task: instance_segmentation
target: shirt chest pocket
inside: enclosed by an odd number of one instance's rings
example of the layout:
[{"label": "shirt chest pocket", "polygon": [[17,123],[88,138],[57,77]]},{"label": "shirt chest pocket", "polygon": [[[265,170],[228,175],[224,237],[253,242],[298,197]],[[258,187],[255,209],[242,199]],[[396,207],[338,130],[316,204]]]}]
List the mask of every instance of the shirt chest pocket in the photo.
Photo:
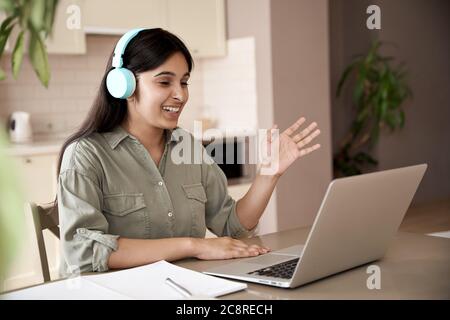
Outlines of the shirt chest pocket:
[{"label": "shirt chest pocket", "polygon": [[192,184],[182,185],[186,198],[187,203],[191,212],[192,221],[192,225],[191,236],[196,237],[204,237],[206,231],[205,216],[205,205],[207,201],[206,193],[202,184],[200,183]]},{"label": "shirt chest pocket", "polygon": [[108,221],[109,225],[109,232],[112,234],[116,234],[125,237],[142,237],[145,233],[146,223],[148,219],[147,208],[144,197],[142,193],[135,194],[117,194],[105,195],[103,199],[103,210]]}]

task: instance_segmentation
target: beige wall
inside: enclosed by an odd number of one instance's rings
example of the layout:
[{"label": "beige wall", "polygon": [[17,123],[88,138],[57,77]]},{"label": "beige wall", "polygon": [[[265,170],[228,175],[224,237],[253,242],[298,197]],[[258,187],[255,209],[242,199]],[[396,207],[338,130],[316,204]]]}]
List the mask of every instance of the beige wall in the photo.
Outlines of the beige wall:
[{"label": "beige wall", "polygon": [[[257,124],[258,128],[269,128],[274,122],[273,114],[272,77],[271,27],[270,14],[270,0],[227,0],[227,38],[232,39],[252,37],[255,43],[256,92]],[[277,191],[276,188],[260,221],[258,232],[262,234],[278,231],[277,218]]]},{"label": "beige wall", "polygon": [[352,59],[352,56],[357,53],[366,52],[370,47],[372,40],[378,37],[378,31],[369,31],[366,27],[366,8],[374,2],[370,0],[339,0],[335,1],[330,1],[330,67],[331,93],[332,135],[333,151],[336,152],[341,141],[346,134],[351,124],[354,114],[353,109],[349,107],[352,102],[352,94],[351,90],[344,90],[340,98],[336,99],[336,88],[342,72]]},{"label": "beige wall", "polygon": [[[414,199],[414,203],[428,202],[450,196],[450,127],[448,123],[450,116],[450,71],[449,58],[450,3],[446,0],[433,0],[429,1],[415,0],[378,1],[356,0],[337,0],[331,2],[330,12],[331,48],[331,84],[334,93],[339,76],[354,54],[365,52],[369,47],[371,40],[378,37],[383,41],[395,42],[396,47],[385,47],[384,53],[393,56],[406,63],[409,71],[409,83],[414,95],[413,99],[405,102],[406,122],[404,129],[393,134],[386,132],[381,135],[379,143],[374,153],[379,162],[378,171],[425,162],[430,165]],[[351,117],[350,98],[348,94],[341,99],[332,98],[333,120],[333,140],[334,150],[350,124]],[[374,3],[381,7],[381,31],[370,31],[365,26],[367,5]]]},{"label": "beige wall", "polygon": [[241,38],[250,36],[255,38],[255,54],[257,78],[256,81],[257,90],[258,118],[258,123],[260,127],[270,127],[273,123],[273,108],[272,85],[272,71],[271,61],[272,57],[271,44],[270,0],[227,0],[227,39]]},{"label": "beige wall", "polygon": [[383,41],[391,41],[397,44],[398,49],[386,47],[386,54],[398,56],[400,60],[405,62],[409,70],[409,82],[414,95],[413,99],[405,103],[406,115],[406,125],[402,131],[393,135],[386,133],[381,138],[378,150],[378,157],[380,161],[379,169],[385,169],[425,162],[429,164],[428,170],[420,186],[415,198],[415,204],[450,197],[450,61],[450,2],[446,0],[397,0],[395,1],[380,1],[383,15],[381,37]]},{"label": "beige wall", "polygon": [[260,128],[269,128],[274,122],[284,129],[303,114],[311,121],[317,121],[322,131],[319,141],[322,145],[322,150],[295,163],[281,179],[276,190],[276,218],[273,222],[279,230],[287,229],[312,223],[331,177],[331,155],[328,48],[328,1],[299,0],[227,0],[228,38],[254,36],[256,45],[258,113],[258,123]]},{"label": "beige wall", "polygon": [[324,0],[279,0],[271,2],[273,93],[274,101],[274,119],[281,129],[290,125],[300,116],[305,116],[308,122],[315,121],[319,124],[322,133],[318,141],[322,145],[320,150],[296,162],[282,178],[278,186],[278,223],[280,230],[312,224],[328,185],[331,179],[331,153],[329,52],[328,1]]}]

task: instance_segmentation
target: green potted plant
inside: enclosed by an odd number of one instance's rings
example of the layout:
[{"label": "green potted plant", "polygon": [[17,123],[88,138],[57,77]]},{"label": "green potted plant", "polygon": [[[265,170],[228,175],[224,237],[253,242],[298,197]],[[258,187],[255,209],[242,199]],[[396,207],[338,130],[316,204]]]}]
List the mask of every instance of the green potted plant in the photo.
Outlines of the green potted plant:
[{"label": "green potted plant", "polygon": [[[19,73],[23,58],[26,44],[26,39],[28,39],[28,56],[38,77],[43,85],[47,88],[50,76],[50,72],[47,54],[44,41],[51,32],[53,25],[58,0],[0,0],[0,12],[4,13],[6,17],[2,22],[0,28],[0,59],[2,58],[7,40],[9,39],[14,29],[18,27],[19,31],[11,57],[12,71],[15,78],[17,78]],[[5,72],[0,67],[0,81],[6,78]]]},{"label": "green potted plant", "polygon": [[333,157],[334,177],[357,175],[361,173],[366,169],[379,164],[372,154],[374,146],[377,144],[381,130],[388,128],[393,132],[403,127],[405,122],[405,114],[402,103],[413,94],[405,80],[406,72],[402,63],[393,67],[392,62],[393,58],[384,56],[379,53],[382,42],[375,41],[366,55],[357,55],[344,71],[337,86],[337,98],[341,95],[344,85],[352,80],[354,84],[352,101],[356,114],[348,133],[340,144],[338,150]]}]

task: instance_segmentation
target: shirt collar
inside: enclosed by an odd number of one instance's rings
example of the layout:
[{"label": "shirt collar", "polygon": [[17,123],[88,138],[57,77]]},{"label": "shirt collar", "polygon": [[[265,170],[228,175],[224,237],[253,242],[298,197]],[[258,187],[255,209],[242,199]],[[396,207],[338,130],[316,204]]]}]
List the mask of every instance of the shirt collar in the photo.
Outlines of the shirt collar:
[{"label": "shirt collar", "polygon": [[[129,133],[118,124],[112,131],[101,133],[105,138],[113,150],[127,137],[133,140],[138,141],[138,139]],[[177,128],[171,129],[163,129],[166,136],[166,144],[169,144],[171,142],[179,142],[181,134],[178,126]]]}]

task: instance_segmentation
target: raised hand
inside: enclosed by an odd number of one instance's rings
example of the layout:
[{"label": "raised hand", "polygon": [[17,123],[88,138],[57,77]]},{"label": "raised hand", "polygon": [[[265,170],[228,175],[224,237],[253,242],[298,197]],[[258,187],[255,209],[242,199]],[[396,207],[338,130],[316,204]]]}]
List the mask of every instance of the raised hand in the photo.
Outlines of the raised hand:
[{"label": "raised hand", "polygon": [[[277,136],[273,134],[277,127],[275,124],[270,130],[271,134],[268,135],[268,150],[272,150],[275,149],[275,152],[269,152],[269,163],[264,164],[261,168],[261,174],[267,174],[281,176],[293,162],[299,158],[304,156],[320,148],[320,144],[316,144],[312,146],[306,147],[320,134],[320,130],[317,127],[317,123],[313,122],[306,127],[306,128],[295,134],[298,129],[305,123],[305,117],[300,117],[295,123]],[[276,145],[278,148],[278,152],[276,152]]]}]

